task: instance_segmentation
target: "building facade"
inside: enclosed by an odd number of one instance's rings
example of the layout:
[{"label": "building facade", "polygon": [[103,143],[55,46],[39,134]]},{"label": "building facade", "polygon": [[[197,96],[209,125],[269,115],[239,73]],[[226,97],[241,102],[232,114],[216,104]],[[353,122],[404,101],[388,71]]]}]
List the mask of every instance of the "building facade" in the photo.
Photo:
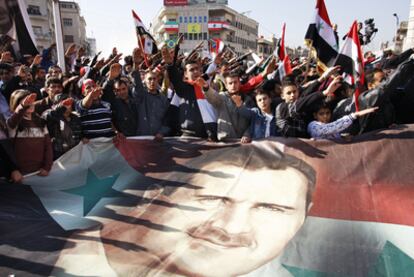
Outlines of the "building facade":
[{"label": "building facade", "polygon": [[[184,38],[181,48],[183,52],[188,52],[201,42],[211,39],[220,39],[235,52],[240,55],[257,48],[258,22],[234,10],[227,6],[227,1],[221,0],[165,0],[163,7],[151,24],[151,31],[158,43],[166,43],[169,47],[173,47],[175,42],[182,33]],[[204,43],[204,50],[208,49],[207,43]]]},{"label": "building facade", "polygon": [[78,3],[71,1],[60,1],[60,7],[62,26],[63,37],[65,49],[71,44],[74,43],[78,45],[82,45],[83,47],[87,48],[86,28],[86,22],[83,16],[81,16],[81,12]]},{"label": "building facade", "polygon": [[[32,26],[36,41],[36,46],[40,52],[55,42],[55,29],[53,15],[52,4],[52,0],[25,0],[27,6],[27,10]],[[71,1],[60,1],[60,5],[62,28],[64,44],[65,49],[72,43],[83,46],[89,50],[88,39],[86,36],[86,21],[81,15],[81,11],[78,3]],[[96,47],[96,41],[94,41]]]},{"label": "building facade", "polygon": [[394,52],[397,53],[401,53],[403,49],[404,43],[406,39],[407,35],[408,27],[408,22],[406,21],[402,21],[397,31],[396,35],[394,39]]},{"label": "building facade", "polygon": [[52,5],[52,1],[42,0],[26,0],[27,7],[27,11],[32,25],[33,32],[35,36],[37,49],[41,52],[44,49],[49,47],[53,43],[55,39],[53,16]]},{"label": "building facade", "polygon": [[410,11],[408,23],[407,28],[407,36],[404,43],[403,50],[406,50],[414,47],[414,0],[411,0]]},{"label": "building facade", "polygon": [[273,54],[276,49],[277,45],[277,39],[273,37],[274,38],[267,39],[262,36],[260,36],[257,41],[257,49],[256,53],[262,58],[266,58]]}]

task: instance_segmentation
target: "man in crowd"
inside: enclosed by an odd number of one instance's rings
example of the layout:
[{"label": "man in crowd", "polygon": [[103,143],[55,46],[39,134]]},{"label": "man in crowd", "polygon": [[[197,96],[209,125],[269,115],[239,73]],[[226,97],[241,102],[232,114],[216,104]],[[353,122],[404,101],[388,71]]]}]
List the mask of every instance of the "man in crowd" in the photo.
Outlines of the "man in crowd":
[{"label": "man in crowd", "polygon": [[217,127],[215,110],[208,102],[202,101],[204,98],[201,87],[194,82],[202,75],[201,69],[198,62],[194,60],[185,60],[184,74],[180,73],[178,68],[173,63],[173,58],[168,49],[165,47],[161,49],[163,58],[167,66],[167,69],[171,83],[173,84],[176,95],[180,98],[179,109],[179,122],[183,136],[189,136],[207,138],[212,141],[217,140]]}]

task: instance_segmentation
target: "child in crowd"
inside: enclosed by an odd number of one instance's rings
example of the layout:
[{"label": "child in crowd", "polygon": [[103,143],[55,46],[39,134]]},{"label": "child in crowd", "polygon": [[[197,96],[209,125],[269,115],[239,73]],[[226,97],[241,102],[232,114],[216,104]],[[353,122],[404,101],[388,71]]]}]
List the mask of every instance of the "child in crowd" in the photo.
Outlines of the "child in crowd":
[{"label": "child in crowd", "polygon": [[371,108],[366,109],[346,115],[339,119],[331,123],[332,113],[331,108],[326,103],[322,103],[317,110],[313,115],[314,115],[315,120],[310,123],[307,128],[308,132],[312,138],[317,139],[336,139],[341,138],[341,132],[342,132],[352,125],[353,121],[358,118],[374,112],[378,109],[377,107]]},{"label": "child in crowd", "polygon": [[[271,107],[271,97],[270,92],[266,91],[262,89],[257,89],[255,97],[258,108],[251,109],[251,114],[250,135],[253,140],[266,138],[272,136],[278,136],[279,134],[276,128],[276,121],[274,113]],[[243,137],[242,139],[242,143],[247,143],[251,141],[247,138]]]},{"label": "child in crowd", "polygon": [[68,151],[79,143],[81,139],[81,124],[80,119],[77,113],[73,112],[74,101],[72,98],[68,98],[62,94],[61,95],[60,99],[57,100],[58,104],[43,113],[42,116],[47,122],[47,124],[51,139],[53,147],[53,156],[55,160]]},{"label": "child in crowd", "polygon": [[33,104],[36,99],[36,93],[31,93],[26,90],[17,90],[11,95],[10,104],[10,108],[13,113],[11,117],[6,121],[9,128],[9,134],[11,139],[13,139],[17,165],[22,174],[27,174],[32,172],[39,171],[38,175],[43,176],[47,176],[52,166],[53,160],[52,144],[47,130],[46,123],[39,115],[34,112],[34,106]]}]

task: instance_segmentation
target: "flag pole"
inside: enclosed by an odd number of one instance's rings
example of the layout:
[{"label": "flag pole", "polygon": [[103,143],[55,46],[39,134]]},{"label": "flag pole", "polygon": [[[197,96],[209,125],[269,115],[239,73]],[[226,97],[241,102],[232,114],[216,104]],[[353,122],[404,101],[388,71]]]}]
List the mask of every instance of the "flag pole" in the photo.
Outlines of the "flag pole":
[{"label": "flag pole", "polygon": [[306,65],[305,75],[304,84],[307,82],[309,70],[310,70],[310,63],[312,56],[313,41],[311,41],[309,45],[309,49]]},{"label": "flag pole", "polygon": [[54,0],[52,1],[53,5],[53,14],[55,29],[55,36],[57,55],[58,60],[58,64],[64,74],[66,71],[64,49],[64,47],[62,30],[61,19],[59,2],[58,0]]}]

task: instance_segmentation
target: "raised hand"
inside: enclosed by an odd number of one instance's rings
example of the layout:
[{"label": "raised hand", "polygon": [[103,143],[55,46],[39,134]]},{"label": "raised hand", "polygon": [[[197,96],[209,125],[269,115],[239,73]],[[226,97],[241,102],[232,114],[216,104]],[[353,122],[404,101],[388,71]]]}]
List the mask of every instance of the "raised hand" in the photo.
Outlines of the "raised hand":
[{"label": "raised hand", "polygon": [[240,142],[243,144],[246,144],[251,143],[252,139],[250,137],[244,136],[242,137]]},{"label": "raised hand", "polygon": [[36,93],[32,93],[30,94],[24,98],[22,102],[21,103],[23,107],[28,107],[34,103],[36,99],[37,96]]},{"label": "raised hand", "polygon": [[329,84],[328,88],[323,91],[323,94],[326,96],[330,96],[334,95],[334,93],[342,84],[343,79],[342,78],[341,76],[336,76],[333,81]]},{"label": "raised hand", "polygon": [[358,118],[377,111],[380,108],[378,107],[371,107],[373,108],[369,108],[353,113],[354,116]]},{"label": "raised hand", "polygon": [[96,87],[90,92],[92,99],[96,99],[100,97],[102,94],[102,88],[99,86]]},{"label": "raised hand", "polygon": [[11,63],[13,62],[13,58],[11,53],[10,51],[6,51],[1,54],[0,63]]},{"label": "raised hand", "polygon": [[81,46],[77,51],[77,59],[81,59],[85,54],[86,53],[85,49]]},{"label": "raised hand", "polygon": [[66,57],[70,57],[74,54],[76,53],[76,43],[75,45],[74,43],[70,45],[66,51],[65,54]]},{"label": "raised hand", "polygon": [[122,67],[119,63],[115,63],[110,66],[109,75],[109,80],[113,80],[118,78],[121,75]]},{"label": "raised hand", "polygon": [[39,54],[37,54],[34,58],[32,64],[32,66],[39,66],[41,64],[42,60],[42,56]]},{"label": "raised hand", "polygon": [[205,89],[207,89],[209,86],[208,82],[201,77],[200,77],[195,81],[195,85],[196,84],[201,87]]},{"label": "raised hand", "polygon": [[65,107],[67,109],[72,107],[74,100],[72,98],[68,98],[64,100],[61,103],[61,105]]},{"label": "raised hand", "polygon": [[338,73],[341,68],[339,65],[337,66],[331,67],[326,70],[322,75],[319,80],[321,82],[325,81],[326,80],[331,76],[336,73]]},{"label": "raised hand", "polygon": [[164,62],[167,64],[171,64],[173,63],[173,59],[167,47],[168,46],[164,46],[161,48],[161,52]]}]

